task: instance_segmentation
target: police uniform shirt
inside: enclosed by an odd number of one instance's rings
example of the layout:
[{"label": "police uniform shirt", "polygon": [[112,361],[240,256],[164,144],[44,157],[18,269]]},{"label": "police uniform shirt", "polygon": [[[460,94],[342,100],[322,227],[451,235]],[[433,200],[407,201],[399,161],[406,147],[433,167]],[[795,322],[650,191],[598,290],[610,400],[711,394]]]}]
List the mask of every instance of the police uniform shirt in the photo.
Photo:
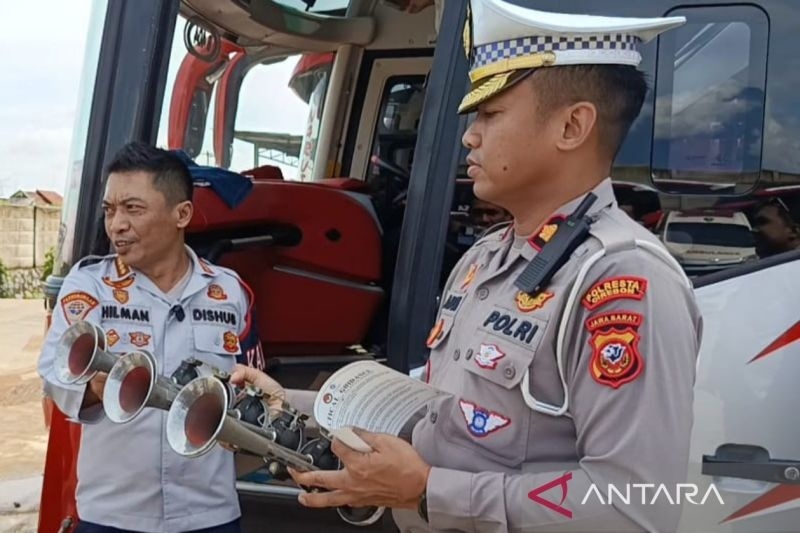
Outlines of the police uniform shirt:
[{"label": "police uniform shirt", "polygon": [[[427,372],[428,382],[452,396],[432,403],[428,416],[414,427],[413,446],[432,467],[427,487],[428,524],[414,511],[396,510],[394,516],[402,532],[458,531],[475,532],[672,530],[681,514],[678,506],[604,505],[594,497],[582,503],[593,482],[605,498],[610,483],[621,491],[635,483],[664,484],[674,496],[676,484],[684,481],[687,472],[695,365],[702,325],[689,282],[675,264],[645,248],[641,241],[660,247],[656,239],[617,207],[609,178],[592,191],[598,198],[588,213],[594,220],[591,237],[580,245],[543,291],[535,295],[519,292],[513,281],[557,230],[562,221],[582,200],[582,196],[564,206],[530,239],[515,238],[512,227],[488,234],[463,256],[446,284],[439,313],[427,343],[431,349]],[[532,400],[559,407],[565,400],[558,370],[557,350],[560,332],[568,407],[561,417],[531,409]],[[598,252],[605,253],[585,272],[580,272]],[[574,292],[572,309],[564,309]],[[579,274],[584,280],[575,286]]]},{"label": "police uniform shirt", "polygon": [[230,371],[246,349],[243,340],[252,336],[249,290],[234,272],[202,261],[187,247],[192,263],[186,277],[167,295],[142,273],[129,268],[113,255],[80,261],[65,278],[39,362],[39,372],[45,382],[45,391],[71,420],[84,423],[78,458],[77,506],[80,519],[117,528],[151,532],[187,531],[227,523],[241,516],[236,492],[233,454],[219,447],[198,458],[183,458],[171,449],[165,438],[166,411],[146,408],[133,421],[117,425],[105,418],[102,405],[80,410],[86,386],[63,385],[54,375],[53,361],[59,339],[68,326],[82,319],[97,324],[105,331],[107,351],[117,354],[144,349],[155,356],[161,374],[170,376],[185,358],[194,357],[222,370]]}]

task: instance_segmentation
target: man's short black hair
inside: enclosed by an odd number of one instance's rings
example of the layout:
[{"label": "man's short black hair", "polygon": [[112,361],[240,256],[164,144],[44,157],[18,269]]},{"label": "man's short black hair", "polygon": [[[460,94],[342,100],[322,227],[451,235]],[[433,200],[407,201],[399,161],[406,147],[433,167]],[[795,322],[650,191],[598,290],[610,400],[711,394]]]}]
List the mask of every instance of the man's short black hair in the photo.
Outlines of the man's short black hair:
[{"label": "man's short black hair", "polygon": [[604,147],[613,160],[619,150],[632,124],[639,114],[648,90],[647,80],[644,73],[633,66],[625,65],[568,65],[558,67],[537,69],[531,77],[535,89],[540,112],[546,117],[549,112],[582,101],[587,101],[594,104],[598,112],[597,124],[599,135]]},{"label": "man's short black hair", "polygon": [[777,215],[787,227],[800,234],[800,224],[795,219],[791,211],[784,201],[777,197],[762,201],[758,204],[754,213],[758,214],[762,209],[770,207],[775,208]]},{"label": "man's short black hair", "polygon": [[168,151],[140,142],[132,142],[122,147],[108,166],[107,174],[144,171],[152,174],[154,188],[162,193],[166,199],[168,205],[175,205],[181,202],[192,200],[193,186],[191,175],[187,166],[178,156]]}]

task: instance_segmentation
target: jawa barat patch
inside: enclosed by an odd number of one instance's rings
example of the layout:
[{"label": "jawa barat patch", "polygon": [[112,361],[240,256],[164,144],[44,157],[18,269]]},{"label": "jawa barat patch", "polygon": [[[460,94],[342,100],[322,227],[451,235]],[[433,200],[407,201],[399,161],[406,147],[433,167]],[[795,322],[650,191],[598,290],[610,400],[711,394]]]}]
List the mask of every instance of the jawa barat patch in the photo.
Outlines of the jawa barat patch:
[{"label": "jawa barat patch", "polygon": [[599,329],[606,329],[613,326],[638,328],[644,320],[642,314],[630,311],[619,310],[621,311],[614,311],[591,316],[585,321],[585,327],[591,333]]},{"label": "jawa barat patch", "polygon": [[647,282],[644,278],[627,276],[621,276],[602,280],[590,288],[585,294],[582,300],[582,305],[589,310],[594,310],[607,303],[615,300],[622,299],[642,300],[647,290]]}]

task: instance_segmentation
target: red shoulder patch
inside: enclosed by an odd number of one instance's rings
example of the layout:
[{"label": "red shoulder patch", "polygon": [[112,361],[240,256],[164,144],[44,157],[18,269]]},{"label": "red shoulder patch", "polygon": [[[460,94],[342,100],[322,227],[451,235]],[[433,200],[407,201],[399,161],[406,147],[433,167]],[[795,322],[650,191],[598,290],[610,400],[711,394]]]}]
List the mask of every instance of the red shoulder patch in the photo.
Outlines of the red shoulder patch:
[{"label": "red shoulder patch", "polygon": [[67,323],[71,325],[85,318],[98,304],[98,300],[91,295],[83,291],[75,291],[64,296],[61,300],[61,306]]},{"label": "red shoulder patch", "polygon": [[582,304],[586,309],[593,310],[609,302],[619,299],[623,299],[642,300],[646,292],[648,283],[646,279],[640,277],[626,276],[620,276],[602,280],[597,283],[588,290],[582,299]]},{"label": "red shoulder patch", "polygon": [[641,373],[643,369],[643,361],[638,350],[639,335],[631,326],[621,330],[617,329],[605,329],[595,331],[589,341],[592,351],[589,370],[592,378],[600,384],[617,389],[623,385],[636,379]]}]

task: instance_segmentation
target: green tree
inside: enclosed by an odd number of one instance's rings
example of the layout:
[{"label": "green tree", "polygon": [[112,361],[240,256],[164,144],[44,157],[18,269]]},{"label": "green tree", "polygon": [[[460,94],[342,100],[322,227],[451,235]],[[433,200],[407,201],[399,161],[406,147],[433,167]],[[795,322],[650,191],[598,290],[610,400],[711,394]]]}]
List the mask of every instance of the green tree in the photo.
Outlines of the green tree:
[{"label": "green tree", "polygon": [[41,277],[41,281],[45,281],[48,276],[52,274],[54,266],[55,256],[55,247],[50,247],[45,254],[45,260],[43,265],[43,269]]}]

